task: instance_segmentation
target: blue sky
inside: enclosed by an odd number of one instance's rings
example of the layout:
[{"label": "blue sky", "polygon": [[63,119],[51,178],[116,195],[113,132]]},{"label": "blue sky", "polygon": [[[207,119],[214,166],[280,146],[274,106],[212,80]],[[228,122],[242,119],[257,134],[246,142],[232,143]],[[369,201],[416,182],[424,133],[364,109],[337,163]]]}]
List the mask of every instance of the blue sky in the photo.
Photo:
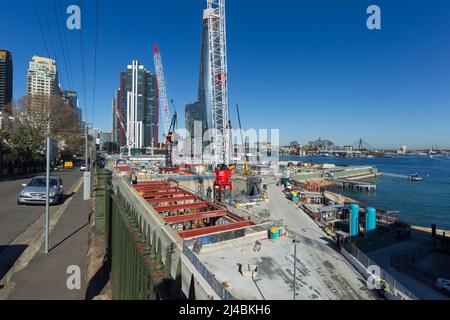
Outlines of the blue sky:
[{"label": "blue sky", "polygon": [[[227,0],[230,111],[233,123],[236,127],[235,103],[240,103],[243,126],[247,128],[279,128],[283,144],[295,139],[303,143],[318,137],[331,139],[340,144],[350,144],[361,137],[374,147],[398,147],[403,144],[413,147],[450,146],[450,2],[446,0],[370,0],[287,0],[280,2],[256,0]],[[153,43],[158,42],[162,53],[170,95],[174,99],[177,109],[182,116],[185,104],[196,99],[198,77],[202,10],[206,5],[206,0],[100,0],[100,16],[96,97],[94,120],[95,126],[109,131],[111,126],[111,99],[119,84],[119,73],[134,59],[139,59],[149,70],[154,70],[152,52]],[[0,47],[12,50],[14,62],[14,99],[24,96],[27,65],[33,54],[47,56],[35,13],[32,0],[2,0],[4,10],[0,11],[0,20],[4,27],[0,40]],[[50,53],[54,57],[55,50],[62,84],[67,89],[74,89],[81,95],[80,106],[84,108],[82,95],[79,32],[64,30],[68,43],[74,88],[69,88],[60,47],[52,0],[35,0],[40,7]],[[82,7],[82,19],[85,42],[87,89],[87,120],[92,123],[94,34],[95,1],[85,0]],[[369,31],[366,27],[366,8],[372,4],[380,5],[382,15],[382,30]],[[55,0],[60,14],[66,17],[65,8],[79,0]],[[50,22],[48,29],[45,18]]]}]

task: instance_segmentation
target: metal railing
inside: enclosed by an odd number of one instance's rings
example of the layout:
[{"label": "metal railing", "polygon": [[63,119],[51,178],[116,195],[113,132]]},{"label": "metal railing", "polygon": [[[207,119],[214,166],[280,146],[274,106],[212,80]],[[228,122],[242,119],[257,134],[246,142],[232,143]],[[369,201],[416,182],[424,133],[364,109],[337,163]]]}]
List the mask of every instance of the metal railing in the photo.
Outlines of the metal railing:
[{"label": "metal railing", "polygon": [[418,298],[413,294],[405,287],[400,283],[392,276],[380,267],[372,260],[355,246],[351,244],[344,245],[344,249],[358,261],[366,270],[368,274],[371,274],[370,269],[372,267],[377,266],[380,272],[378,276],[381,280],[385,282],[390,293],[397,298],[403,300],[418,300]]},{"label": "metal railing", "polygon": [[222,300],[237,300],[215,277],[203,264],[189,247],[189,244],[193,244],[193,240],[188,240],[184,242],[183,249],[183,253],[185,256],[192,264],[214,291]]},{"label": "metal railing", "polygon": [[[181,279],[177,272],[173,279],[171,272],[173,255],[172,246],[168,245],[165,240],[156,232],[158,225],[147,220],[139,211],[131,198],[122,190],[120,185],[112,185],[111,172],[107,170],[97,171],[96,204],[96,230],[105,232],[107,256],[111,267],[111,283],[113,300],[143,300],[168,299],[175,297],[182,298],[181,287]],[[175,282],[175,285],[167,285],[168,282]]]}]

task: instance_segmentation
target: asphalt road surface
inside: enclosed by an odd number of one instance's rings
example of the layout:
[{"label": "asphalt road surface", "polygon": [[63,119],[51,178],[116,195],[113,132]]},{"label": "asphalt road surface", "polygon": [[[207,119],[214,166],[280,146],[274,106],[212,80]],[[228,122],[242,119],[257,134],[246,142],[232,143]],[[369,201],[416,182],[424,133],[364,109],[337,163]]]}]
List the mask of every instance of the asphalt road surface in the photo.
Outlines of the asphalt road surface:
[{"label": "asphalt road surface", "polygon": [[[26,178],[21,178],[17,180],[3,181],[0,182],[0,253],[18,236],[22,233],[45,212],[45,206],[39,205],[26,206],[17,204],[17,197],[22,188],[21,185],[28,182],[32,179],[30,177]],[[71,196],[67,192],[78,180],[82,175],[79,169],[70,169],[72,170],[56,171],[52,172],[51,175],[62,177],[65,193],[64,200]]]}]

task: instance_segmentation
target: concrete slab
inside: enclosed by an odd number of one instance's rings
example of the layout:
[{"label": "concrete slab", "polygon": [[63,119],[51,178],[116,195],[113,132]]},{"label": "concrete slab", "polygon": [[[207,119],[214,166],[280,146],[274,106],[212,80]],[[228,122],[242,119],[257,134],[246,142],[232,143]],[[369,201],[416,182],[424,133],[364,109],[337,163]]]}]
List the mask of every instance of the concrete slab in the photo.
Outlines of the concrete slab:
[{"label": "concrete slab", "polygon": [[[269,204],[262,203],[249,210],[256,213],[266,209],[270,211],[271,219],[277,220],[281,219],[288,228],[298,234],[297,257],[297,292],[296,299],[350,300],[355,299],[375,299],[374,295],[367,289],[365,280],[345,259],[340,253],[335,250],[331,240],[313,220],[284,196],[281,187],[276,186],[274,180],[267,180],[262,183],[268,184],[268,189],[270,200]],[[262,241],[261,251],[253,252],[253,244],[246,245],[200,254],[199,258],[221,283],[225,282],[230,285],[229,291],[239,299],[293,299],[294,257],[294,248],[291,238],[281,238],[277,240],[268,240]],[[258,265],[259,278],[255,281],[244,277],[238,272],[239,264],[247,264]]]}]

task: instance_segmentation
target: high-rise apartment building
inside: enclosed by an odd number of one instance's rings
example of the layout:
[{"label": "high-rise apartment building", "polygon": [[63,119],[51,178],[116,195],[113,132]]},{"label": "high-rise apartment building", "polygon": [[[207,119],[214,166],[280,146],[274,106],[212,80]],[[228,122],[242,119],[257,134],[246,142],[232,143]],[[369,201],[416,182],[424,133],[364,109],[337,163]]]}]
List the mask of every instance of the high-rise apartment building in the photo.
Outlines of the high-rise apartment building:
[{"label": "high-rise apartment building", "polygon": [[61,94],[63,98],[67,101],[74,110],[76,113],[77,117],[79,121],[82,121],[82,109],[78,107],[78,96],[77,92],[73,91],[61,90]]},{"label": "high-rise apartment building", "polygon": [[0,50],[0,110],[4,110],[12,101],[13,91],[13,66],[12,57],[10,52],[6,50]]},{"label": "high-rise apartment building", "polygon": [[60,90],[58,81],[58,77],[57,66],[55,61],[51,59],[35,56],[34,55],[31,61],[30,60],[27,78],[27,95],[34,95],[38,94],[47,95],[60,95]]},{"label": "high-rise apartment building", "polygon": [[156,146],[158,142],[158,114],[157,109],[158,103],[156,74],[146,70],[142,64],[135,60],[128,66],[126,71],[122,72],[120,78],[120,87],[116,95],[116,99],[115,106],[121,118],[116,121],[122,121],[123,125],[116,125],[117,132],[117,139],[120,146],[128,146],[127,136],[133,148],[140,149],[151,146]]}]

